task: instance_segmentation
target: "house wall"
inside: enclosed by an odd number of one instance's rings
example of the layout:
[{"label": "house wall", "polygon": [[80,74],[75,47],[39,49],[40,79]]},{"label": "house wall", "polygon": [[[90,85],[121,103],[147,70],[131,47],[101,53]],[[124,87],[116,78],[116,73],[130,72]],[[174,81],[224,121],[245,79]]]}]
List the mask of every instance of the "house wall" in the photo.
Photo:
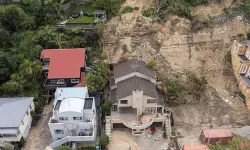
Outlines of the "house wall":
[{"label": "house wall", "polygon": [[144,79],[149,80],[153,83],[156,84],[156,80],[143,74],[137,72],[133,72],[131,73],[118,78],[115,78],[115,84],[116,84],[121,81],[125,80],[134,76],[136,76]]},{"label": "house wall", "polygon": [[132,92],[133,100],[133,108],[136,108],[137,110],[138,115],[141,115],[143,111],[143,106],[144,102],[142,101],[144,100],[143,97],[144,99],[143,95],[143,91],[141,90],[135,90]]}]

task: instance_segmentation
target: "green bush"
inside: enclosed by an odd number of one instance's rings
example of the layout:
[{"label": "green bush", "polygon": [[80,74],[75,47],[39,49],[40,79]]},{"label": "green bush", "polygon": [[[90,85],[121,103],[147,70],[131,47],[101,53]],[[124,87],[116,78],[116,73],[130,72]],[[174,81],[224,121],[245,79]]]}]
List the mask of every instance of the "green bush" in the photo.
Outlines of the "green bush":
[{"label": "green bush", "polygon": [[177,80],[169,80],[169,79],[165,81],[164,85],[163,89],[164,87],[164,94],[167,98],[171,100],[175,99],[179,96],[180,90],[180,86]]},{"label": "green bush", "polygon": [[131,12],[133,12],[133,8],[129,6],[126,6],[121,12],[121,14],[125,14]]},{"label": "green bush", "polygon": [[142,11],[142,15],[146,17],[154,17],[156,15],[156,11],[155,8],[149,8],[147,9]]},{"label": "green bush", "polygon": [[139,7],[134,7],[133,10],[139,10]]},{"label": "green bush", "polygon": [[152,59],[147,63],[147,67],[150,69],[154,69],[157,64],[156,60]]},{"label": "green bush", "polygon": [[109,115],[110,113],[111,115],[111,109],[112,105],[111,101],[107,100],[104,102],[103,109],[104,113]]},{"label": "green bush", "polygon": [[100,145],[103,149],[104,148],[109,144],[109,139],[108,135],[104,134],[103,133],[100,137]]},{"label": "green bush", "polygon": [[205,89],[207,84],[207,81],[204,76],[200,77],[200,78],[196,76],[197,75],[191,73],[191,74],[188,75],[188,81],[189,81],[191,85],[190,84],[190,89],[195,96],[199,98],[201,94]]},{"label": "green bush", "polygon": [[196,6],[204,4],[208,4],[208,0],[185,0],[185,2],[193,6]]},{"label": "green bush", "polygon": [[247,40],[247,34],[238,34],[236,38],[236,40],[240,41],[241,42]]}]

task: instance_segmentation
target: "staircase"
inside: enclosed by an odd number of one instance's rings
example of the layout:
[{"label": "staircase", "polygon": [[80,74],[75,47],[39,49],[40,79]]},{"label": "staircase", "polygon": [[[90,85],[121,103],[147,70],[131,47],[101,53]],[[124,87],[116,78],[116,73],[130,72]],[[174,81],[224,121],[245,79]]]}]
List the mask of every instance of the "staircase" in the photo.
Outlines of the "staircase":
[{"label": "staircase", "polygon": [[111,116],[106,116],[106,133],[109,137],[110,141],[111,139]]},{"label": "staircase", "polygon": [[169,115],[166,117],[165,126],[165,128],[167,139],[170,139],[171,137],[171,123]]}]

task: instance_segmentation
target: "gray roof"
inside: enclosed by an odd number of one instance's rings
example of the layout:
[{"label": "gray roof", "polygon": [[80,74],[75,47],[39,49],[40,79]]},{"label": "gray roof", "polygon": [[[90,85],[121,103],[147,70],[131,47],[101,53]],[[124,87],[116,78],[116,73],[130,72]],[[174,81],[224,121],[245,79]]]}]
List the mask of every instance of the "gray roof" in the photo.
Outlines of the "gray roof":
[{"label": "gray roof", "polygon": [[121,63],[114,67],[114,77],[117,78],[133,72],[138,72],[145,75],[155,79],[156,77],[155,73],[153,72],[155,71],[150,70],[143,61],[140,61],[136,59],[131,59],[131,60]]},{"label": "gray roof", "polygon": [[135,76],[128,79],[118,82],[117,85],[116,93],[117,99],[120,99],[130,95],[132,95],[132,91],[137,90],[143,90],[143,94],[154,98],[157,98],[157,92],[154,84],[148,80],[143,79],[136,76]]},{"label": "gray roof", "polygon": [[116,93],[116,89],[112,89],[111,92],[110,99],[112,103],[116,103],[117,101]]},{"label": "gray roof", "polygon": [[15,98],[0,98],[0,128],[10,128],[19,127],[19,126],[25,115],[30,105],[33,101],[33,97],[19,97]]},{"label": "gray roof", "polygon": [[249,61],[248,58],[243,55],[239,55],[240,59],[243,61]]}]

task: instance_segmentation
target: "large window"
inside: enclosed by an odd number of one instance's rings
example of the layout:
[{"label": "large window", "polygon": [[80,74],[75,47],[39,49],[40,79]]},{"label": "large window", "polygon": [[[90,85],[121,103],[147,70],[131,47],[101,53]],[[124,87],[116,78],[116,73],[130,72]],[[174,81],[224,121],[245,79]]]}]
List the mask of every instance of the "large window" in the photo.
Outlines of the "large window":
[{"label": "large window", "polygon": [[64,134],[64,131],[59,129],[58,130],[54,130],[55,134]]},{"label": "large window", "polygon": [[73,120],[82,120],[82,117],[73,117]]},{"label": "large window", "polygon": [[156,103],[156,99],[147,99],[147,103]]},{"label": "large window", "polygon": [[64,79],[58,79],[57,84],[64,84]]},{"label": "large window", "polygon": [[68,117],[59,117],[59,120],[68,120]]},{"label": "large window", "polygon": [[145,114],[154,114],[156,110],[156,107],[146,107],[145,110]]},{"label": "large window", "polygon": [[71,79],[71,83],[79,83],[79,79]]},{"label": "large window", "polygon": [[44,65],[49,65],[50,60],[48,59],[43,59]]},{"label": "large window", "polygon": [[16,135],[14,134],[4,134],[4,137],[16,137]]},{"label": "large window", "polygon": [[241,65],[241,68],[240,73],[246,73],[247,69],[247,65]]},{"label": "large window", "polygon": [[120,100],[120,104],[128,104],[128,100]]},{"label": "large window", "polygon": [[55,79],[53,79],[52,78],[51,83],[57,83],[57,80]]}]

